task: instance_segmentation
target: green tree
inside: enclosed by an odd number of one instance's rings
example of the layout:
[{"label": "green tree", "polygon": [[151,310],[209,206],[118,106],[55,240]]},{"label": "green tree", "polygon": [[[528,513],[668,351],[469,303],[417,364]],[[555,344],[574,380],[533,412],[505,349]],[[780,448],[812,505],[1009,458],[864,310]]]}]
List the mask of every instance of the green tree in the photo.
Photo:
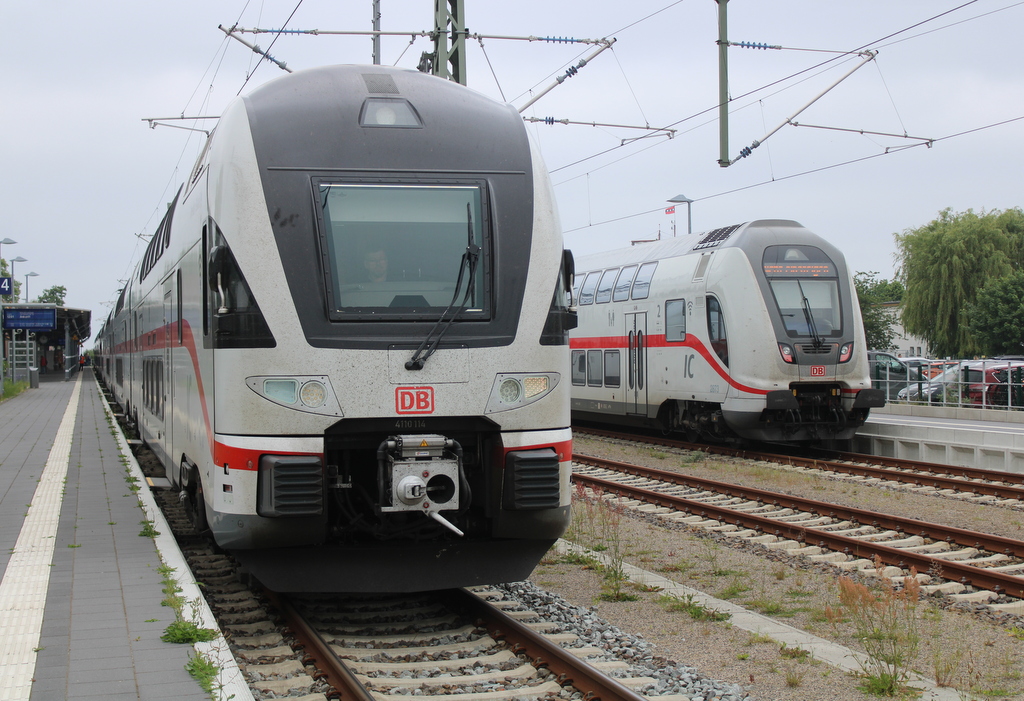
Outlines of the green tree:
[{"label": "green tree", "polygon": [[63,307],[65,303],[66,290],[66,286],[52,286],[40,294],[35,301],[42,303],[52,303]]},{"label": "green tree", "polygon": [[969,327],[981,347],[982,352],[988,355],[1017,354],[1024,352],[1024,270],[1017,270],[1005,277],[989,281],[978,292],[976,300],[969,308]]},{"label": "green tree", "polygon": [[968,357],[981,353],[982,347],[969,325],[969,308],[975,301],[979,290],[990,281],[1008,276],[1015,270],[1024,269],[1024,210],[1014,209],[977,214],[972,210],[955,214],[949,209],[943,210],[937,219],[921,227],[895,235],[900,270],[898,274],[906,289],[902,314],[903,325],[908,332],[926,338],[935,355]]},{"label": "green tree", "polygon": [[904,293],[903,285],[899,281],[877,280],[878,272],[859,272],[853,277],[864,325],[867,345],[869,349],[888,350],[893,348],[895,317],[879,305],[888,302],[898,302],[902,300]]}]

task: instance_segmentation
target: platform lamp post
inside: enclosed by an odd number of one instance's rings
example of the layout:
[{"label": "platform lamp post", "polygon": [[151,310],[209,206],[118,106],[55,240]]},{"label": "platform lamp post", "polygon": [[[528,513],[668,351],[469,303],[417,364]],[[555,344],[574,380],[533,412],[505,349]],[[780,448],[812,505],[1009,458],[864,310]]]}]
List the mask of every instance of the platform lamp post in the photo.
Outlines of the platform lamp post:
[{"label": "platform lamp post", "polygon": [[692,217],[691,206],[694,201],[681,194],[668,200],[668,202],[679,204],[684,202],[687,206],[688,220],[688,234],[692,234]]},{"label": "platform lamp post", "polygon": [[[0,398],[4,397],[4,372],[5,354],[4,341],[2,327],[3,310],[4,302],[4,296],[0,296]],[[0,241],[0,259],[2,259],[2,246],[14,244],[18,242],[6,237]],[[13,270],[11,274],[12,287],[11,291],[13,294]]]},{"label": "platform lamp post", "polygon": [[0,258],[2,258],[2,245],[7,245],[16,244],[17,242],[9,238],[5,238],[2,240],[0,240]]},{"label": "platform lamp post", "polygon": [[29,287],[28,285],[30,277],[38,276],[39,274],[35,272],[30,272],[25,275],[26,279],[25,288],[25,303],[27,304],[29,300]]},{"label": "platform lamp post", "polygon": [[[14,258],[9,261],[11,265],[11,270],[12,286],[15,279],[15,263],[22,262],[27,262],[27,259],[20,256]],[[16,297],[13,302],[17,303],[19,301]],[[13,288],[12,291],[13,294]]]}]

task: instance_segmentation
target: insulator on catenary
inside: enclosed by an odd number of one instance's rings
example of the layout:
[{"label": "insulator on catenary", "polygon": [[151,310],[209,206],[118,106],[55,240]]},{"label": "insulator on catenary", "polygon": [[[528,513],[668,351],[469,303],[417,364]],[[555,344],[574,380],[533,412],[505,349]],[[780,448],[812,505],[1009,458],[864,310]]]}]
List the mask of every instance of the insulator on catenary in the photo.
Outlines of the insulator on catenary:
[{"label": "insulator on catenary", "polygon": [[780,50],[782,49],[781,45],[771,45],[764,43],[741,41],[743,42],[732,42],[732,45],[742,48],[763,49],[765,50],[770,49]]},{"label": "insulator on catenary", "polygon": [[555,123],[555,118],[551,116],[550,116],[542,118],[545,124],[552,125]]},{"label": "insulator on catenary", "polygon": [[541,40],[553,43],[575,43],[577,40],[573,38],[565,37],[540,37]]}]

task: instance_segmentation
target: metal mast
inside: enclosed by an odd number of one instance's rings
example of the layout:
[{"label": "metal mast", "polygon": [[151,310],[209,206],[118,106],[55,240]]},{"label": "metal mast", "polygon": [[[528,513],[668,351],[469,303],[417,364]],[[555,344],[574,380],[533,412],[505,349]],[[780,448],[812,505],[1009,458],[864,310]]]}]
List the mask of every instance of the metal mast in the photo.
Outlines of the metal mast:
[{"label": "metal mast", "polygon": [[431,70],[432,74],[467,85],[465,40],[468,33],[465,25],[464,0],[435,0],[434,51]]}]

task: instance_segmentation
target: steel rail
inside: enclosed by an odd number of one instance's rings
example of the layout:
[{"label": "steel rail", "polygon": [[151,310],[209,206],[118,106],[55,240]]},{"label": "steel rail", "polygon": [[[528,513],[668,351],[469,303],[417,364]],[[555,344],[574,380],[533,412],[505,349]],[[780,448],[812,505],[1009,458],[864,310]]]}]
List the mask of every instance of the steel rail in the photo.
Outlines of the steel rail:
[{"label": "steel rail", "polygon": [[[1018,598],[1024,598],[1024,578],[893,547],[828,532],[814,527],[795,525],[761,516],[590,476],[574,473],[572,480],[606,492],[638,499],[653,504],[752,529],[867,559],[880,558],[883,563],[903,568],[915,567],[921,573],[938,573],[942,577]],[[575,454],[574,461],[693,488],[708,489],[731,496],[814,513],[920,536],[1024,557],[1024,542],[1006,538],[821,502],[763,490],[696,478],[680,474]]]},{"label": "steel rail", "polygon": [[[828,471],[876,478],[909,484],[981,494],[1024,501],[1024,475],[974,468],[967,468],[849,453],[840,453],[841,459],[875,462],[878,466],[853,465],[823,458],[795,456],[722,446],[711,446],[664,438],[654,438],[597,429],[573,429],[580,432],[709,453]],[[990,480],[1004,484],[989,484],[972,481],[976,479]],[[929,475],[916,474],[904,470],[917,470]]]},{"label": "steel rail", "polygon": [[444,593],[453,607],[469,612],[489,633],[496,640],[504,640],[514,654],[524,654],[531,658],[533,665],[538,668],[545,667],[556,675],[556,681],[563,686],[571,685],[583,694],[583,699],[587,701],[647,701],[645,698],[548,639],[465,589],[455,589]]},{"label": "steel rail", "polygon": [[332,688],[326,695],[328,699],[340,699],[344,701],[376,701],[372,694],[358,680],[318,632],[311,627],[286,597],[264,589],[264,594],[281,613],[287,626],[298,642],[312,659],[302,658],[302,665],[314,663],[319,673],[315,678],[323,678]]}]

